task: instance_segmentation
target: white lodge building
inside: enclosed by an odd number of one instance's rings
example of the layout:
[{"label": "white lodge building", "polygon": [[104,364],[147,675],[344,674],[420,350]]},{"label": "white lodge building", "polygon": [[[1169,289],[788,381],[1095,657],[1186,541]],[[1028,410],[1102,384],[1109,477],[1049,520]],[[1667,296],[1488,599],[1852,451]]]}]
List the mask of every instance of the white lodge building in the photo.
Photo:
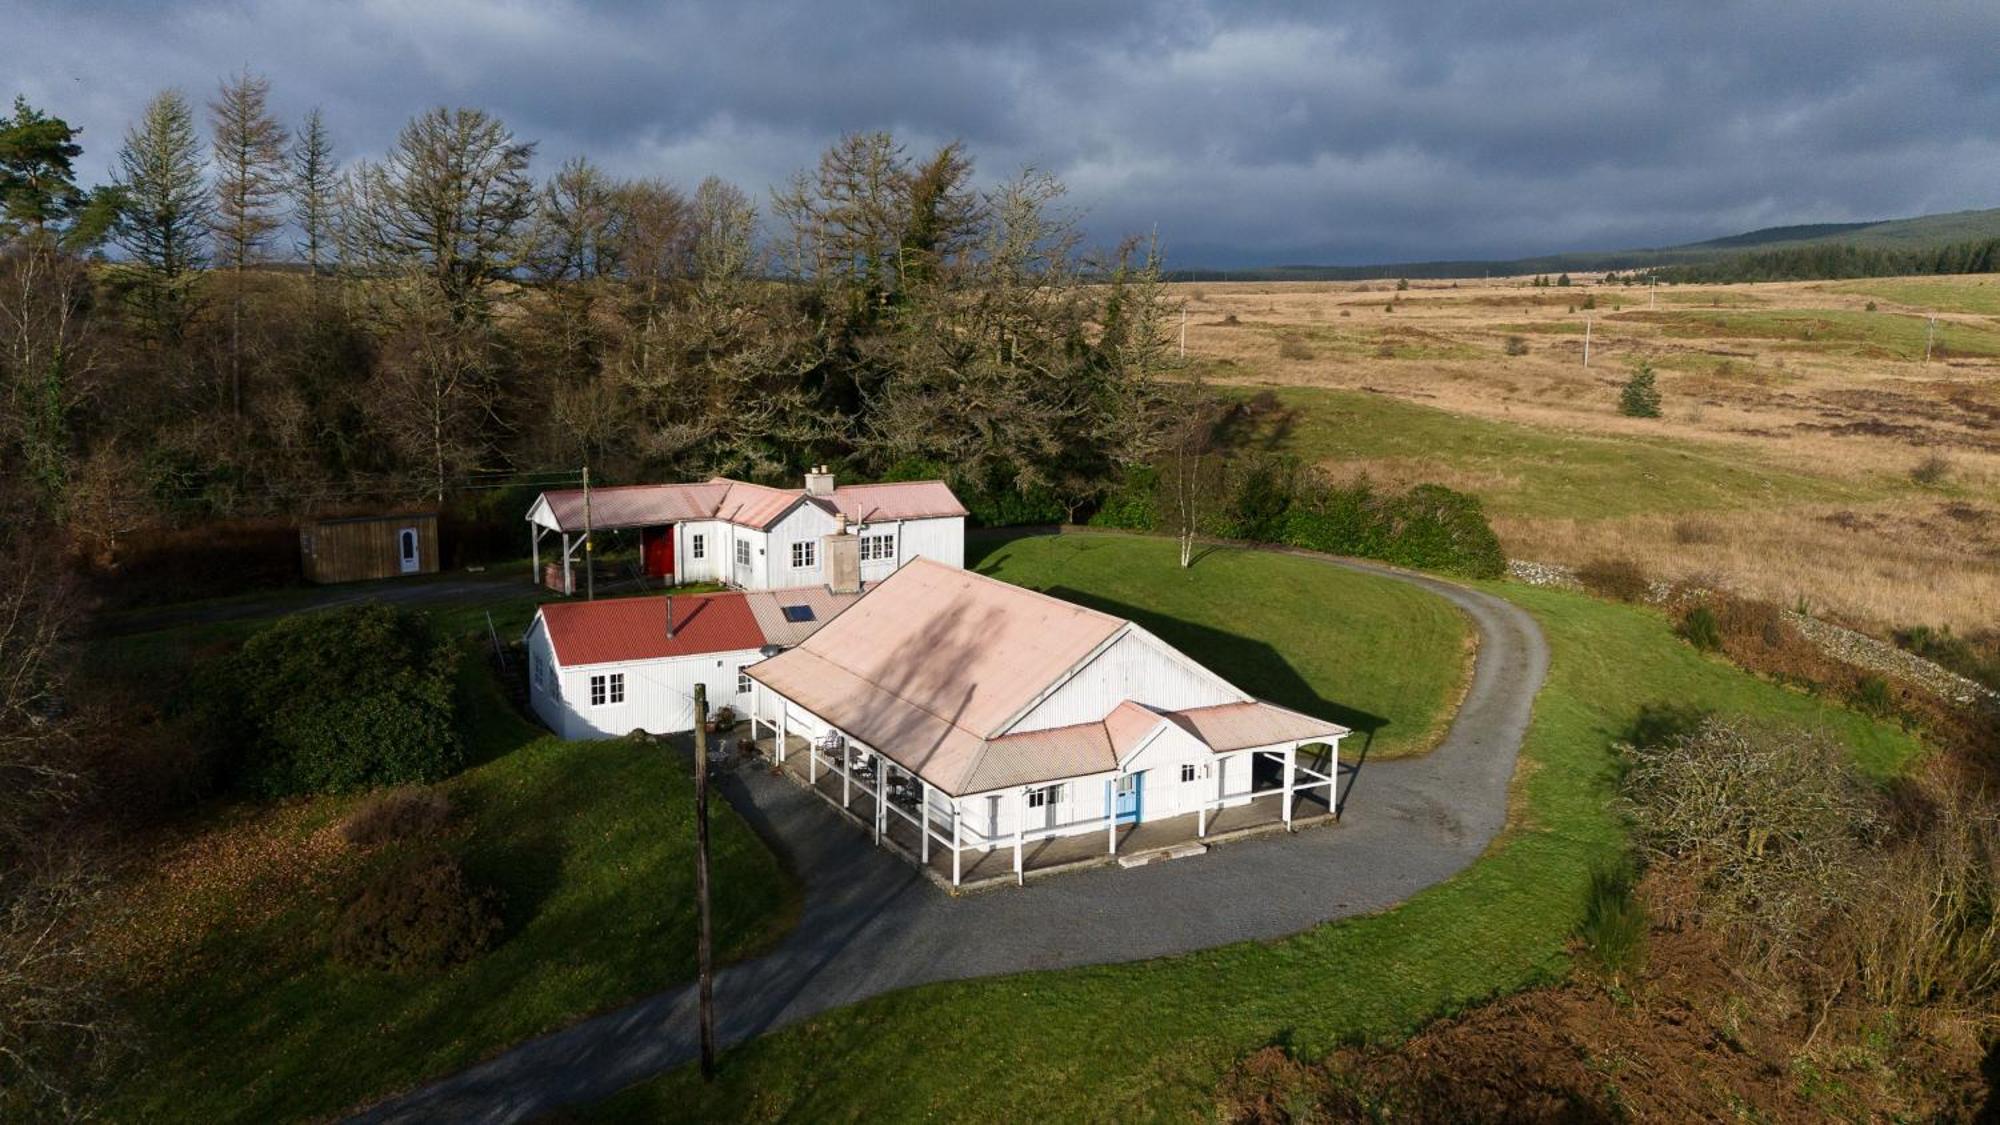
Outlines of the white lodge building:
[{"label": "white lodge building", "polygon": [[1219,810],[1279,796],[1289,826],[1295,792],[1325,786],[1331,808],[1342,726],[1255,699],[1130,622],[920,556],[877,584],[795,647],[750,666],[752,731],[773,733],[777,757],[806,752],[809,782],[829,772],[871,794],[878,841],[894,815],[918,828],[923,862],[938,848],[951,849],[954,886],[964,851],[1012,848],[1016,880],[1023,876],[1022,850],[1026,842],[1098,831],[1115,853],[1119,827],[1170,817],[1195,816],[1198,837]]},{"label": "white lodge building", "polygon": [[[954,567],[963,567],[965,508],[942,480],[837,486],[834,475],[822,469],[806,474],[802,489],[780,489],[722,478],[691,484],[636,485],[543,492],[526,516],[532,528],[531,549],[537,581],[570,595],[576,591],[576,571],[586,532],[639,531],[644,575],[669,584],[717,582],[745,590],[769,590],[826,585],[833,579],[824,559],[823,540],[844,530],[857,537],[861,583],[882,579],[913,558],[923,557]],[[559,538],[560,552],[545,574],[541,544],[552,533]]]}]

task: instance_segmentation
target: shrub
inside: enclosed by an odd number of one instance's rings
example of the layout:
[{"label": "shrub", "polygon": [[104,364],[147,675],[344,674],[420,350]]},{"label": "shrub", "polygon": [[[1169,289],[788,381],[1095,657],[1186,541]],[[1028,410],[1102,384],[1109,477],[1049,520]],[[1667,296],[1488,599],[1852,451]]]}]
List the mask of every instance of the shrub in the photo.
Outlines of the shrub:
[{"label": "shrub", "polygon": [[1877,311],[1877,302],[1870,300],[1865,303],[1865,311],[1869,312],[1873,312]]},{"label": "shrub", "polygon": [[1408,291],[1411,287],[1408,278],[1402,278],[1397,281],[1395,289],[1398,291]]},{"label": "shrub", "polygon": [[450,822],[453,810],[450,798],[443,792],[432,788],[402,787],[371,796],[358,806],[341,825],[342,836],[349,844],[365,847],[410,840],[431,839],[441,834]]},{"label": "shrub", "polygon": [[1277,351],[1281,358],[1298,361],[1308,361],[1314,358],[1314,354],[1304,341],[1295,336],[1286,336],[1280,340]]},{"label": "shrub", "polygon": [[436,972],[478,956],[492,945],[502,929],[495,894],[472,886],[456,858],[438,850],[409,855],[377,872],[344,907],[334,934],[334,959],[350,968],[403,975]]},{"label": "shrub", "polygon": [[1657,418],[1661,416],[1662,397],[1657,387],[1654,371],[1649,363],[1641,362],[1621,390],[1619,402],[1619,413],[1630,417]]},{"label": "shrub", "polygon": [[1873,716],[1886,718],[1894,715],[1897,710],[1889,684],[1882,676],[1870,673],[1865,673],[1857,676],[1849,692],[1849,701],[1857,710]]},{"label": "shrub", "polygon": [[1511,356],[1519,356],[1528,354],[1529,347],[1524,337],[1517,335],[1509,335],[1504,338],[1503,347],[1504,354]]},{"label": "shrub", "polygon": [[1224,316],[1221,322],[1222,326],[1238,326],[1240,322],[1236,314],[1230,313]]},{"label": "shrub", "polygon": [[1644,967],[1649,924],[1643,904],[1634,896],[1632,872],[1622,866],[1592,870],[1586,891],[1584,917],[1577,932],[1596,969],[1613,982],[1631,979]]},{"label": "shrub", "polygon": [[1623,602],[1638,603],[1646,601],[1651,591],[1650,581],[1636,563],[1627,559],[1598,559],[1579,567],[1576,573],[1578,581],[1591,593]]},{"label": "shrub", "polygon": [[1949,477],[1952,466],[1950,461],[1942,455],[1933,453],[1927,456],[1911,469],[1910,476],[1914,483],[1928,487],[1944,484]]},{"label": "shrub", "polygon": [[384,605],[366,605],[287,617],[250,638],[237,653],[205,664],[197,676],[196,708],[228,750],[228,776],[240,786],[266,796],[351,791],[377,786],[440,780],[462,767],[464,750],[457,729],[455,679],[459,649],[433,632],[421,616]]},{"label": "shrub", "polygon": [[1400,495],[1380,496],[1365,481],[1338,487],[1319,482],[1302,487],[1283,519],[1279,541],[1292,546],[1338,554],[1373,558],[1405,566],[1477,577],[1497,577],[1505,570],[1505,557],[1477,498],[1437,485],[1420,485]]},{"label": "shrub", "polygon": [[1675,864],[1692,886],[1692,898],[1678,907],[1694,925],[1712,925],[1771,963],[1808,964],[1818,953],[1809,938],[1858,895],[1864,861],[1881,829],[1871,788],[1855,774],[1846,747],[1824,733],[1711,717],[1692,732],[1651,747],[1625,746],[1627,769],[1621,781],[1622,801],[1633,819],[1635,840],[1649,864]]},{"label": "shrub", "polygon": [[1593,310],[1597,307],[1594,294],[1586,294],[1579,306],[1582,310]]},{"label": "shrub", "polygon": [[1722,642],[1719,623],[1713,611],[1705,605],[1698,605],[1691,608],[1683,618],[1679,630],[1682,636],[1697,649],[1704,652],[1712,652],[1721,648]]},{"label": "shrub", "polygon": [[1098,508],[1087,521],[1092,526],[1138,530],[1153,530],[1156,526],[1158,475],[1151,467],[1138,467],[1127,472],[1117,486],[1102,499]]}]

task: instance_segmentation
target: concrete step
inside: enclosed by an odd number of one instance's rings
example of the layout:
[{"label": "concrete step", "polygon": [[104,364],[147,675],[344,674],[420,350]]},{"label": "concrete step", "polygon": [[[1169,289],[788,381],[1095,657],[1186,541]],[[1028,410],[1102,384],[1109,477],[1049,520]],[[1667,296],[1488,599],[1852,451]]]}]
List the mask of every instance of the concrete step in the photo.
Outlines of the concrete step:
[{"label": "concrete step", "polygon": [[1118,856],[1118,864],[1124,868],[1131,868],[1155,862],[1204,854],[1208,849],[1208,845],[1197,841],[1189,841],[1168,846],[1124,854]]}]

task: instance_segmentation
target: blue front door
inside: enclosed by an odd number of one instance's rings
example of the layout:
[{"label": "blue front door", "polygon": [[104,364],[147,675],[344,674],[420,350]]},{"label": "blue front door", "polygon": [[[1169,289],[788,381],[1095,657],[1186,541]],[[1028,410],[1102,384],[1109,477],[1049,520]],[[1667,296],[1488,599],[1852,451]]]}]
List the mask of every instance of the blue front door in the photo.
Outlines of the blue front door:
[{"label": "blue front door", "polygon": [[1139,822],[1142,817],[1143,791],[1143,772],[1119,777],[1115,782],[1114,795],[1115,819],[1119,822]]}]

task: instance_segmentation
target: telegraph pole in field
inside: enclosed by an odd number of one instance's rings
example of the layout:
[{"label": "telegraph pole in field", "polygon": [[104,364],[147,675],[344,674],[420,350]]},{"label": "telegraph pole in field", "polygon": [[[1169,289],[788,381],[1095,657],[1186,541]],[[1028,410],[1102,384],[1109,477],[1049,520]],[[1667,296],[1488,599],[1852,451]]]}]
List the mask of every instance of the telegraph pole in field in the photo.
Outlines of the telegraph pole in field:
[{"label": "telegraph pole in field", "polygon": [[1590,358],[1592,327],[1592,318],[1586,315],[1586,337],[1584,342],[1583,359],[1583,364],[1587,369],[1590,364]]},{"label": "telegraph pole in field", "polygon": [[697,948],[700,1037],[700,1069],[704,1082],[712,1082],[715,1068],[715,1042],[712,965],[709,849],[707,722],[708,710],[705,684],[697,683],[694,689],[694,752],[696,819],[696,892],[698,912]]},{"label": "telegraph pole in field", "polygon": [[1185,306],[1181,311],[1181,319],[1179,337],[1179,358],[1185,361],[1186,355],[1187,323],[1188,315]]},{"label": "telegraph pole in field", "polygon": [[1927,324],[1924,353],[1924,362],[1929,363],[1932,352],[1933,339],[1937,322],[1936,314],[1930,314],[1927,319]]}]

